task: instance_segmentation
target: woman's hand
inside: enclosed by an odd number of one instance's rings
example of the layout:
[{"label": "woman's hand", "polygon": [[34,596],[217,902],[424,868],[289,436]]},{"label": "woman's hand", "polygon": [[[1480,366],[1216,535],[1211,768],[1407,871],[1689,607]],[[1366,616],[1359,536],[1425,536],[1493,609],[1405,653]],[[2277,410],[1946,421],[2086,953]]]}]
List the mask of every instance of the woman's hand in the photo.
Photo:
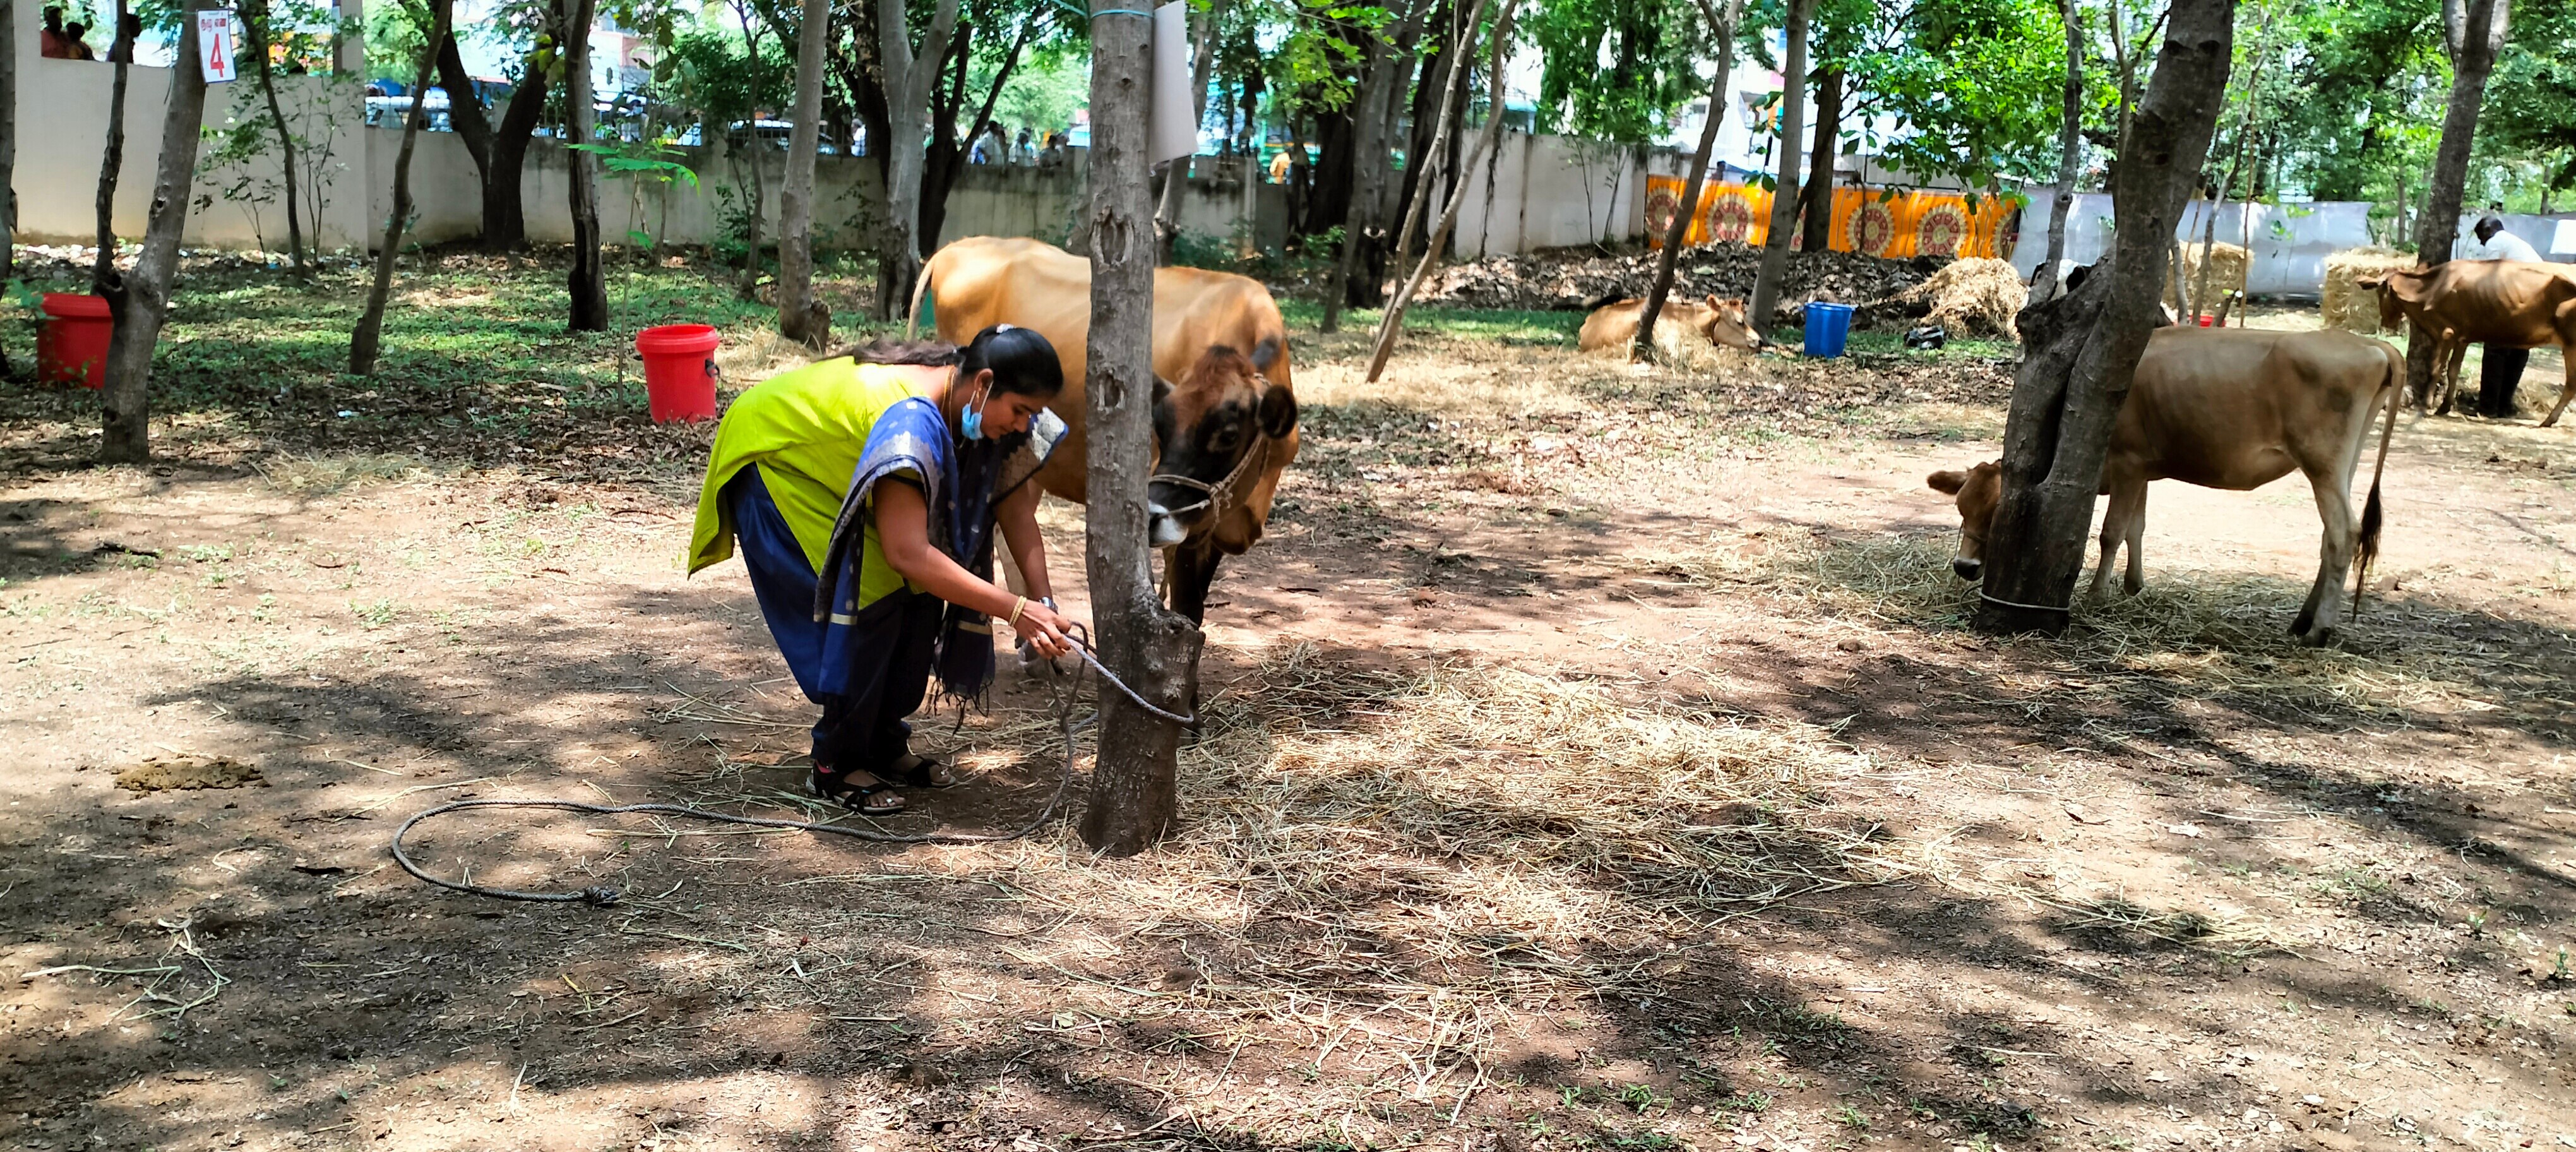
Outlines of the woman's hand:
[{"label": "woman's hand", "polygon": [[1074,648],[1067,634],[1073,623],[1070,618],[1035,600],[1028,600],[1013,626],[1016,634],[1042,656],[1051,659],[1069,654]]}]

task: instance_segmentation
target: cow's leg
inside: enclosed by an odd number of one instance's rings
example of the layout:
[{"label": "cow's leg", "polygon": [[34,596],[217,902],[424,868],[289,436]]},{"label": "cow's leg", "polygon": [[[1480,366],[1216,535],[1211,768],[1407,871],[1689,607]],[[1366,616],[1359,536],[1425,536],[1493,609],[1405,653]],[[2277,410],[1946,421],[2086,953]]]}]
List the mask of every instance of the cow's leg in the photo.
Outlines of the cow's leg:
[{"label": "cow's leg", "polygon": [[2566,373],[2560,398],[2545,419],[2540,424],[2541,428],[2554,426],[2560,416],[2567,408],[2572,400],[2576,400],[2576,354],[2570,354],[2576,350],[2562,345],[2562,357],[2565,361]]},{"label": "cow's leg", "polygon": [[2146,481],[2135,482],[2135,494],[2128,518],[2127,549],[2127,565],[2123,584],[2124,592],[2129,595],[2137,595],[2143,589],[2143,567],[2141,547],[2143,538],[2144,510],[2148,489]]},{"label": "cow's leg", "polygon": [[2133,571],[2137,563],[2133,523],[2142,508],[2144,484],[2121,474],[2116,463],[2106,464],[2106,487],[2109,495],[2099,541],[2101,553],[2097,569],[2086,595],[2088,601],[2100,600],[2121,547],[2125,542],[2129,546]]},{"label": "cow's leg", "polygon": [[2307,469],[2322,523],[2320,569],[2307,600],[2289,630],[2310,646],[2324,647],[2333,641],[2345,586],[2357,546],[2358,524],[2349,496],[2350,466],[2326,475]]},{"label": "cow's leg", "polygon": [[1166,577],[1169,585],[1170,609],[1190,620],[1194,626],[1203,624],[1207,594],[1222,556],[1211,542],[1202,541],[1197,543],[1186,543],[1170,550]]},{"label": "cow's leg", "polygon": [[2437,359],[2441,388],[2442,401],[2436,415],[2449,415],[2455,406],[2467,343],[2455,337],[2450,341],[2446,357]]}]

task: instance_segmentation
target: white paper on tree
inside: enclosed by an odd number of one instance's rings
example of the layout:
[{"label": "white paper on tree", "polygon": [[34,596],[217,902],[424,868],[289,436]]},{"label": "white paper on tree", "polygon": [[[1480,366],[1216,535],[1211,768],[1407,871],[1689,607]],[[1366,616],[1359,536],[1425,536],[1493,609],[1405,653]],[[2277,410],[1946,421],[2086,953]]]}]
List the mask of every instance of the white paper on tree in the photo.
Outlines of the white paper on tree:
[{"label": "white paper on tree", "polygon": [[204,79],[208,84],[230,82],[238,79],[233,34],[233,14],[230,10],[214,9],[196,11],[198,51]]},{"label": "white paper on tree", "polygon": [[1191,155],[1196,151],[1197,133],[1190,92],[1191,75],[1186,24],[1186,4],[1179,0],[1155,8],[1153,20],[1149,129],[1152,163]]}]

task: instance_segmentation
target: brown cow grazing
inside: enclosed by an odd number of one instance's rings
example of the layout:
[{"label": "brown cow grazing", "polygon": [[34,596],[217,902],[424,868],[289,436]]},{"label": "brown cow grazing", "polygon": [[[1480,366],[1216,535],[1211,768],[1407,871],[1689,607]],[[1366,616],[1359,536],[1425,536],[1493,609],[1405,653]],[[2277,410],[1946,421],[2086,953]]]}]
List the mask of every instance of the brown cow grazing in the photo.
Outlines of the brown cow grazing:
[{"label": "brown cow grazing", "polygon": [[[1715,346],[1752,350],[1761,347],[1763,340],[1747,321],[1742,299],[1723,299],[1709,294],[1703,303],[1668,299],[1656,323],[1659,342],[1678,349],[1678,336],[1671,324],[1695,332]],[[1584,321],[1578,336],[1578,351],[1588,352],[1628,347],[1634,342],[1643,309],[1643,300],[1623,299],[1597,306]]]},{"label": "brown cow grazing", "polygon": [[[2439,413],[2450,412],[2463,353],[2473,343],[2522,348],[2556,345],[2565,350],[2576,344],[2576,273],[2554,264],[2503,260],[2452,260],[2431,269],[2409,269],[2356,280],[2357,286],[2378,291],[2382,326],[2396,328],[2404,319],[2421,326],[2436,341],[2434,389],[2441,393]],[[2576,356],[2569,356],[2560,399],[2540,426],[2553,426],[2576,395]],[[2417,398],[2419,407],[2430,401],[2430,396]]]},{"label": "brown cow grazing", "polygon": [[[2358,458],[2381,403],[2389,407],[2378,455],[2383,466],[2404,372],[2403,359],[2384,343],[2339,330],[2295,333],[2246,329],[2206,330],[2173,328],[2152,335],[2111,434],[2100,491],[2109,495],[2100,541],[2102,556],[2087,596],[2099,598],[2122,544],[2129,550],[2123,590],[2134,595],[2143,585],[2141,545],[2148,483],[2165,478],[2222,490],[2251,490],[2296,470],[2310,481],[2324,527],[2320,569],[2308,599],[2289,630],[2314,646],[2333,638],[2344,580],[2358,556],[2361,580],[2376,554],[2382,516],[2379,477],[2376,467],[2365,510],[2356,521],[2349,493]],[[1966,471],[1940,471],[1927,478],[1932,489],[1956,496],[1963,537],[1952,567],[1964,580],[1980,579],[1985,541],[2001,494],[2000,467],[1989,461]]]},{"label": "brown cow grazing", "polygon": [[[1173,610],[1202,623],[1206,594],[1221,556],[1241,554],[1261,537],[1282,470],[1295,458],[1299,441],[1286,330],[1276,303],[1261,283],[1242,276],[1189,268],[1156,268],[1153,346],[1158,469],[1148,493],[1152,544],[1173,548],[1168,576]],[[1090,289],[1090,262],[1037,240],[976,237],[946,245],[924,265],[906,334],[917,321],[925,292],[932,299],[938,338],[956,344],[992,324],[1007,323],[1038,330],[1054,345],[1064,368],[1065,386],[1054,408],[1070,430],[1037,479],[1043,490],[1076,503],[1086,500],[1084,419]]]}]

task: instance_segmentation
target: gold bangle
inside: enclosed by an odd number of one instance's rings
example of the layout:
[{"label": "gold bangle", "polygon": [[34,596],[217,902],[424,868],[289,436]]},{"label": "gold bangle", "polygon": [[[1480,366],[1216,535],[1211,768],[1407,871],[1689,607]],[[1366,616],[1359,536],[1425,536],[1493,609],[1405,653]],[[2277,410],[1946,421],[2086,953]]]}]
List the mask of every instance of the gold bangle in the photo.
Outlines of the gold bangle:
[{"label": "gold bangle", "polygon": [[1015,628],[1028,602],[1026,596],[1018,596],[1011,611],[1006,619],[1007,624]]}]

